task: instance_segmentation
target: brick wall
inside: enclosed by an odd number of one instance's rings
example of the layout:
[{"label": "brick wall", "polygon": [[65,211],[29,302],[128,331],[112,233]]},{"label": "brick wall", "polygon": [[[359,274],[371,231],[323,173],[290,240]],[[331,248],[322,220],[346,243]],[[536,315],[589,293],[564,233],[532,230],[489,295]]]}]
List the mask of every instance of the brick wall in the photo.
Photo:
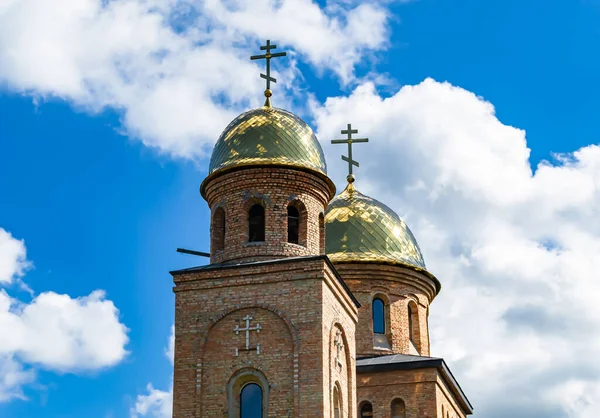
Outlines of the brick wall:
[{"label": "brick wall", "polygon": [[442,416],[437,414],[437,394],[436,390],[438,373],[436,368],[424,369],[371,373],[359,373],[357,392],[359,407],[364,400],[372,403],[373,407],[373,418],[389,418],[391,414],[391,404],[394,399],[399,398],[403,400],[405,404],[406,418],[438,418]]},{"label": "brick wall", "polygon": [[[333,390],[336,385],[340,388],[342,417],[353,416],[356,410],[356,343],[355,338],[356,318],[356,310],[350,302],[342,304],[337,301],[346,294],[340,287],[324,286],[323,291],[323,316],[325,320],[322,325],[324,336],[328,337],[327,350],[323,351],[324,358],[323,379],[325,393],[329,393],[329,401],[324,412],[324,416],[333,416]],[[338,350],[336,346],[336,338],[339,331],[342,346],[340,353],[340,365],[337,358]],[[328,283],[337,283],[332,275]]]},{"label": "brick wall", "polygon": [[[268,417],[294,416],[303,417],[329,417],[331,399],[329,374],[322,371],[328,370],[331,353],[331,327],[340,327],[345,335],[346,347],[343,372],[335,378],[345,389],[349,410],[355,411],[353,404],[354,390],[351,382],[355,379],[354,346],[353,337],[357,311],[356,307],[323,258],[314,258],[250,265],[174,273],[176,301],[174,394],[174,418],[193,417],[226,416],[231,407],[227,392],[228,382],[240,372],[248,369],[257,370],[267,378],[270,387],[269,394]],[[245,336],[234,334],[235,325],[244,326],[243,318],[247,315],[253,316],[251,326],[260,323],[262,328],[259,334],[251,332],[251,344],[261,343],[261,353],[240,351],[236,357],[234,348],[245,348]]]},{"label": "brick wall", "polygon": [[459,405],[446,384],[442,378],[438,374],[436,390],[437,412],[439,418],[464,418],[467,416]]}]

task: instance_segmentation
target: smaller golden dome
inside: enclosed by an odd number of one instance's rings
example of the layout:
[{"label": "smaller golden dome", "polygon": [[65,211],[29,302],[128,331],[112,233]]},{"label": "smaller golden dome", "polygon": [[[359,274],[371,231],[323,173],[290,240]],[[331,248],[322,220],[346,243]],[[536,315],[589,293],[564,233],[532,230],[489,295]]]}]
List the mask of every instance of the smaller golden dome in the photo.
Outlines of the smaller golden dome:
[{"label": "smaller golden dome", "polygon": [[292,113],[282,109],[265,106],[245,112],[233,120],[225,129],[215,145],[211,158],[209,168],[209,175],[219,171],[241,166],[259,165],[279,165],[305,169],[326,175],[326,165],[323,151],[312,129],[301,119]]},{"label": "smaller golden dome", "polygon": [[376,200],[364,195],[355,189],[354,185],[351,181],[344,191],[334,198],[330,203],[325,214],[326,236],[326,253],[332,262],[365,262],[399,264],[423,271],[427,271],[420,249],[414,236],[404,221],[393,211],[387,206]]}]

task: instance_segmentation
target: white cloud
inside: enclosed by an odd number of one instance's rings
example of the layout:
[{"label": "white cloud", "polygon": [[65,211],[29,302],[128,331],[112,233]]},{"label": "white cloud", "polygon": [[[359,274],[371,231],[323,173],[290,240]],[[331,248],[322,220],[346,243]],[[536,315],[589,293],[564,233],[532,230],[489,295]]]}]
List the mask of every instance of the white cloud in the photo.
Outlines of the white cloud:
[{"label": "white cloud", "polygon": [[155,389],[149,382],[146,389],[147,389],[148,395],[138,395],[134,409],[130,412],[132,417],[168,418],[172,417],[172,388],[168,392]]},{"label": "white cloud", "polygon": [[[156,390],[150,382],[146,388],[147,394],[138,395],[136,401],[135,405],[131,410],[129,415],[133,418],[141,417],[156,418],[170,418],[172,415],[172,411],[173,389],[171,384],[169,391]],[[173,366],[174,360],[174,344],[175,340],[174,331],[174,327],[172,325],[167,348],[166,347],[165,354]]]},{"label": "white cloud", "polygon": [[27,270],[32,264],[26,260],[26,249],[23,241],[21,240],[14,239],[11,234],[6,231],[2,228],[0,228],[0,285],[10,284],[13,280],[21,278]]},{"label": "white cloud", "polygon": [[122,112],[124,129],[131,136],[139,138],[147,145],[178,156],[204,157],[222,128],[240,111],[250,105],[262,104],[263,81],[257,76],[265,64],[249,61],[249,55],[258,53],[257,44],[269,38],[290,52],[290,56],[273,66],[281,73],[274,101],[280,106],[290,102],[297,89],[295,57],[299,54],[316,68],[332,71],[346,84],[354,79],[354,67],[368,52],[386,47],[389,13],[376,3],[322,9],[310,0],[293,0],[282,2],[267,0],[236,0],[225,2],[210,0],[191,2],[180,0],[56,0],[1,0],[0,5],[0,80],[13,90],[39,97],[57,97],[71,102],[77,107],[94,112],[109,107]]},{"label": "white cloud", "polygon": [[[16,398],[24,398],[22,387],[34,381],[37,368],[62,372],[77,372],[95,370],[115,365],[126,356],[125,346],[128,342],[127,329],[119,320],[119,313],[112,301],[106,299],[103,291],[97,290],[85,297],[73,298],[67,295],[50,292],[44,292],[36,296],[29,303],[10,297],[4,289],[0,289],[0,402]],[[21,275],[28,264],[24,242],[14,238],[0,227],[0,235],[4,240],[0,248],[0,258],[5,266],[13,266],[4,270],[9,278]]]},{"label": "white cloud", "polygon": [[0,354],[16,354],[24,361],[31,364],[38,364],[45,368],[65,372],[83,370],[94,370],[116,364],[126,356],[125,346],[128,340],[126,327],[119,321],[118,312],[112,301],[106,299],[103,291],[94,291],[87,297],[76,298],[51,292],[41,293],[28,304],[10,298],[4,290],[0,290]]},{"label": "white cloud", "polygon": [[4,402],[15,398],[22,399],[26,399],[22,389],[23,386],[32,383],[35,379],[35,372],[32,368],[26,370],[21,362],[17,361],[10,355],[6,356],[0,355],[0,402]]},{"label": "white cloud", "polygon": [[[600,306],[597,302],[600,286],[597,276],[600,266],[600,147],[591,145],[539,165],[533,173],[524,131],[503,124],[496,118],[492,104],[463,89],[429,79],[416,86],[406,86],[391,97],[382,100],[370,83],[358,86],[350,97],[329,98],[324,105],[313,104],[320,139],[336,138],[349,121],[371,140],[368,144],[358,144],[361,166],[357,174],[357,187],[394,208],[408,222],[419,241],[430,270],[439,277],[444,289],[431,307],[432,355],[445,356],[481,416],[490,417],[576,417],[591,416],[600,409],[600,364],[595,360],[600,349]],[[346,169],[339,158],[329,159],[330,173],[341,180]],[[325,144],[328,156],[345,151]]]},{"label": "white cloud", "polygon": [[168,345],[165,354],[171,363],[172,365],[174,362],[174,349],[175,339],[174,330],[174,326],[171,327],[171,328]]}]

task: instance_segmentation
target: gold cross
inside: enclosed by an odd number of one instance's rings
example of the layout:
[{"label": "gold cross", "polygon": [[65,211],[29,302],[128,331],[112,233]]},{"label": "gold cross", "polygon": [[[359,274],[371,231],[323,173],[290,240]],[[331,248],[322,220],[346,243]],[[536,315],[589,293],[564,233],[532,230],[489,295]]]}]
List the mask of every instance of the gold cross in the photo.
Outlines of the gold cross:
[{"label": "gold cross", "polygon": [[348,124],[346,130],[341,131],[342,134],[347,134],[347,139],[338,139],[330,141],[333,144],[348,144],[348,157],[342,155],[342,160],[348,162],[349,171],[348,180],[350,182],[354,180],[353,170],[353,166],[359,167],[359,163],[352,158],[352,143],[361,143],[368,142],[368,138],[352,138],[352,134],[358,133],[358,130],[351,128],[351,124]]},{"label": "gold cross", "polygon": [[271,82],[276,82],[275,78],[271,76],[271,70],[270,61],[272,58],[286,56],[286,52],[275,53],[271,53],[271,49],[275,49],[278,47],[275,45],[271,45],[270,40],[266,40],[266,45],[260,47],[261,50],[266,50],[266,53],[262,55],[255,55],[250,57],[251,60],[266,59],[266,74],[260,74],[261,78],[266,79],[266,84],[265,97],[267,98],[264,105],[270,107],[270,98],[272,94],[270,87]]}]

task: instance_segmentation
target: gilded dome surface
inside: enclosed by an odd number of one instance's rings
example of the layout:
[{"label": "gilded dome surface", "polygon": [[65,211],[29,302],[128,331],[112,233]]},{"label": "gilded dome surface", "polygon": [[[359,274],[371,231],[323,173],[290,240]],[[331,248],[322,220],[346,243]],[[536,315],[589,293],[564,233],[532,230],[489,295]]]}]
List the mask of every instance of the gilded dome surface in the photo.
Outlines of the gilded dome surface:
[{"label": "gilded dome surface", "polygon": [[426,269],[420,249],[414,236],[406,224],[397,214],[384,204],[360,193],[351,182],[346,189],[331,201],[325,214],[326,238],[326,253],[332,262],[375,262],[399,264],[422,270]]},{"label": "gilded dome surface", "polygon": [[220,136],[214,148],[209,165],[209,174],[222,170],[240,166],[257,165],[281,165],[307,169],[326,175],[326,165],[323,151],[312,129],[299,117],[283,109],[268,107],[262,107],[242,113],[228,125]]}]

